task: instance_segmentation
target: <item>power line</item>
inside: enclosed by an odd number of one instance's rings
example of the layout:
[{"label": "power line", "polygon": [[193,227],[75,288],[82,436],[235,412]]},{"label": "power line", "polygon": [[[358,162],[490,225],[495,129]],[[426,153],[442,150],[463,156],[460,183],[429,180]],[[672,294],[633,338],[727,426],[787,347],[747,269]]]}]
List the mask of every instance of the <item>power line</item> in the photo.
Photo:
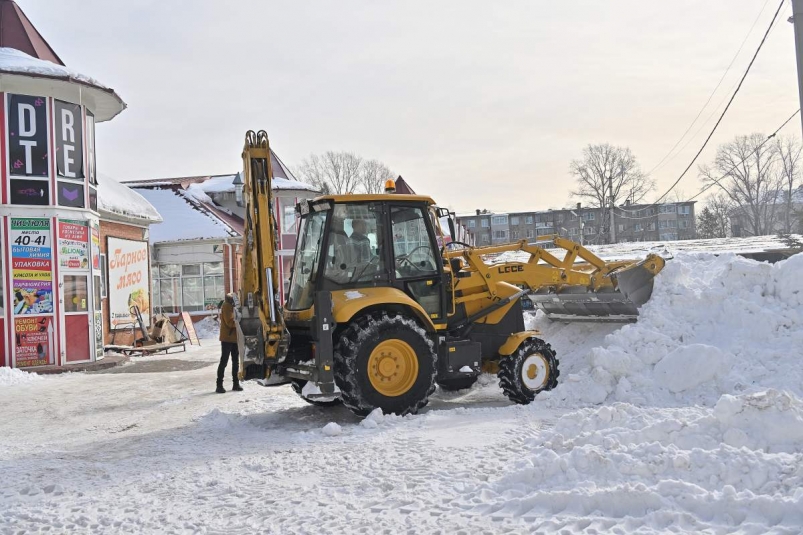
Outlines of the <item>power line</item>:
[{"label": "power line", "polygon": [[[721,175],[718,179],[712,179],[712,182],[703,187],[697,194],[690,198],[688,202],[692,201],[697,198],[715,185],[719,185],[719,182],[731,174],[730,173],[740,165],[745,162],[747,158],[744,158],[733,166],[725,173]],[[751,152],[756,152],[777,135],[801,110],[797,109],[790,117],[785,120],[783,124],[779,127],[771,134],[758,146]]]},{"label": "power line", "polygon": [[[742,86],[767,38],[775,23],[780,12],[783,7],[786,0],[781,0],[779,5],[753,56],[733,93],[728,102],[714,126],[702,145],[688,165],[668,190],[655,201],[646,207],[633,211],[628,211],[631,213],[637,213],[659,205],[663,199],[667,197],[691,168],[704,150],[718,128],[725,116]],[[621,211],[629,212],[621,209]]]},{"label": "power line", "polygon": [[[740,45],[736,53],[733,57],[722,76],[711,93],[708,98],[686,130],[673,146],[667,154],[649,171],[645,174],[649,175],[662,166],[662,165],[673,152],[691,130],[708,105],[726,77],[742,50],[749,37],[768,4],[769,0],[765,0],[759,13],[756,17]],[[680,154],[680,151],[673,156],[668,160],[670,161]],[[683,149],[689,143],[687,142]],[[710,119],[710,115],[706,122]]]}]

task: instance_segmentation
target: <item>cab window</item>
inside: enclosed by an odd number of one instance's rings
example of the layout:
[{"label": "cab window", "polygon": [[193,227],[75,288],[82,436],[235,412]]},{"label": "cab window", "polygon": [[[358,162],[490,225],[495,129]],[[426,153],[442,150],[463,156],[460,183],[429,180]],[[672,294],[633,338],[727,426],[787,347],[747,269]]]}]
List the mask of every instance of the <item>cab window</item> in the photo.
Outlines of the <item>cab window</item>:
[{"label": "cab window", "polygon": [[341,284],[372,281],[377,275],[385,272],[384,260],[381,254],[381,239],[383,232],[381,205],[374,203],[362,204],[336,204],[333,211],[327,250],[324,276],[331,281]]},{"label": "cab window", "polygon": [[436,258],[427,228],[426,221],[427,216],[421,207],[391,207],[391,214],[394,258],[396,277],[401,278],[430,277],[437,274],[437,267]]}]

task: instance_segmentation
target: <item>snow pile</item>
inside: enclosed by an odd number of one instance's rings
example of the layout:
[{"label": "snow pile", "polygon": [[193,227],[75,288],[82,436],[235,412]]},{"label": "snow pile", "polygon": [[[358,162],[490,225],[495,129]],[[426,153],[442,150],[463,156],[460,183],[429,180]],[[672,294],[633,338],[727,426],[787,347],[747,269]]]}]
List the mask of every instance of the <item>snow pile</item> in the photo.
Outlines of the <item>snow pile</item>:
[{"label": "snow pile", "polygon": [[338,436],[342,434],[342,427],[338,424],[334,422],[330,422],[322,428],[322,433],[327,436]]},{"label": "snow pile", "polygon": [[803,522],[803,470],[799,461],[803,448],[803,403],[786,394],[771,390],[756,395],[724,396],[713,412],[706,408],[645,409],[622,403],[572,412],[561,418],[546,436],[527,440],[532,453],[515,462],[503,476],[487,483],[482,483],[458,501],[475,515],[489,515],[497,519],[514,517],[573,516],[590,521],[631,518],[634,526],[647,526],[660,533],[681,522],[688,533],[716,528],[712,532],[766,533],[768,525],[782,530],[797,529]]},{"label": "snow pile", "polygon": [[[562,382],[557,389],[540,397],[553,406],[573,407],[615,401],[654,406],[714,405],[723,394],[749,393],[768,388],[790,391],[799,396],[803,394],[803,297],[803,254],[773,265],[752,261],[730,254],[718,256],[701,254],[678,254],[656,279],[652,299],[642,308],[638,323],[625,326],[606,336],[600,347],[591,347],[597,340],[574,342],[583,336],[552,337],[552,331],[562,331],[560,324],[552,324],[539,314],[533,322],[557,350],[562,369]],[[570,355],[562,354],[563,347],[570,348]],[[569,327],[570,335],[580,328]]]},{"label": "snow pile", "polygon": [[220,330],[219,322],[211,316],[208,316],[198,322],[194,322],[195,331],[199,339],[217,339],[219,336],[219,328]]},{"label": "snow pile", "polygon": [[7,367],[0,367],[0,386],[9,386],[31,382],[40,380],[43,378],[37,374],[23,371],[18,369],[14,369]]}]

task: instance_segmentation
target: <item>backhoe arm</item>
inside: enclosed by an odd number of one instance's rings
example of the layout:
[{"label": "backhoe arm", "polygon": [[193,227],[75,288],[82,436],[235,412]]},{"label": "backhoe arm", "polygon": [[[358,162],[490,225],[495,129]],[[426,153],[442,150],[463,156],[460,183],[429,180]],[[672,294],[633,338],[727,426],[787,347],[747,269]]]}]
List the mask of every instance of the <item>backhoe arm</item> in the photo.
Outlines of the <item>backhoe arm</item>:
[{"label": "backhoe arm", "polygon": [[[245,212],[241,299],[242,303],[240,324],[241,336],[241,359],[254,361],[259,364],[266,363],[268,371],[288,342],[281,306],[279,302],[279,275],[276,266],[276,253],[278,246],[278,236],[273,207],[272,174],[269,141],[265,131],[249,131],[246,135],[243,157],[243,193]],[[240,373],[245,373],[241,366]]]}]

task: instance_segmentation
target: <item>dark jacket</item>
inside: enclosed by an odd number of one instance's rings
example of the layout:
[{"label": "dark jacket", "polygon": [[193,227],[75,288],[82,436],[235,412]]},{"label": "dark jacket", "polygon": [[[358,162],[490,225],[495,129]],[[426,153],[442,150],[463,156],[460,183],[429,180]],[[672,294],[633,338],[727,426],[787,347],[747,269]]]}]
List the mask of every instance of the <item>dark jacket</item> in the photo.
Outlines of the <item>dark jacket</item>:
[{"label": "dark jacket", "polygon": [[237,343],[237,334],[234,313],[234,308],[232,302],[227,296],[221,308],[220,319],[220,330],[219,341],[224,342]]}]

